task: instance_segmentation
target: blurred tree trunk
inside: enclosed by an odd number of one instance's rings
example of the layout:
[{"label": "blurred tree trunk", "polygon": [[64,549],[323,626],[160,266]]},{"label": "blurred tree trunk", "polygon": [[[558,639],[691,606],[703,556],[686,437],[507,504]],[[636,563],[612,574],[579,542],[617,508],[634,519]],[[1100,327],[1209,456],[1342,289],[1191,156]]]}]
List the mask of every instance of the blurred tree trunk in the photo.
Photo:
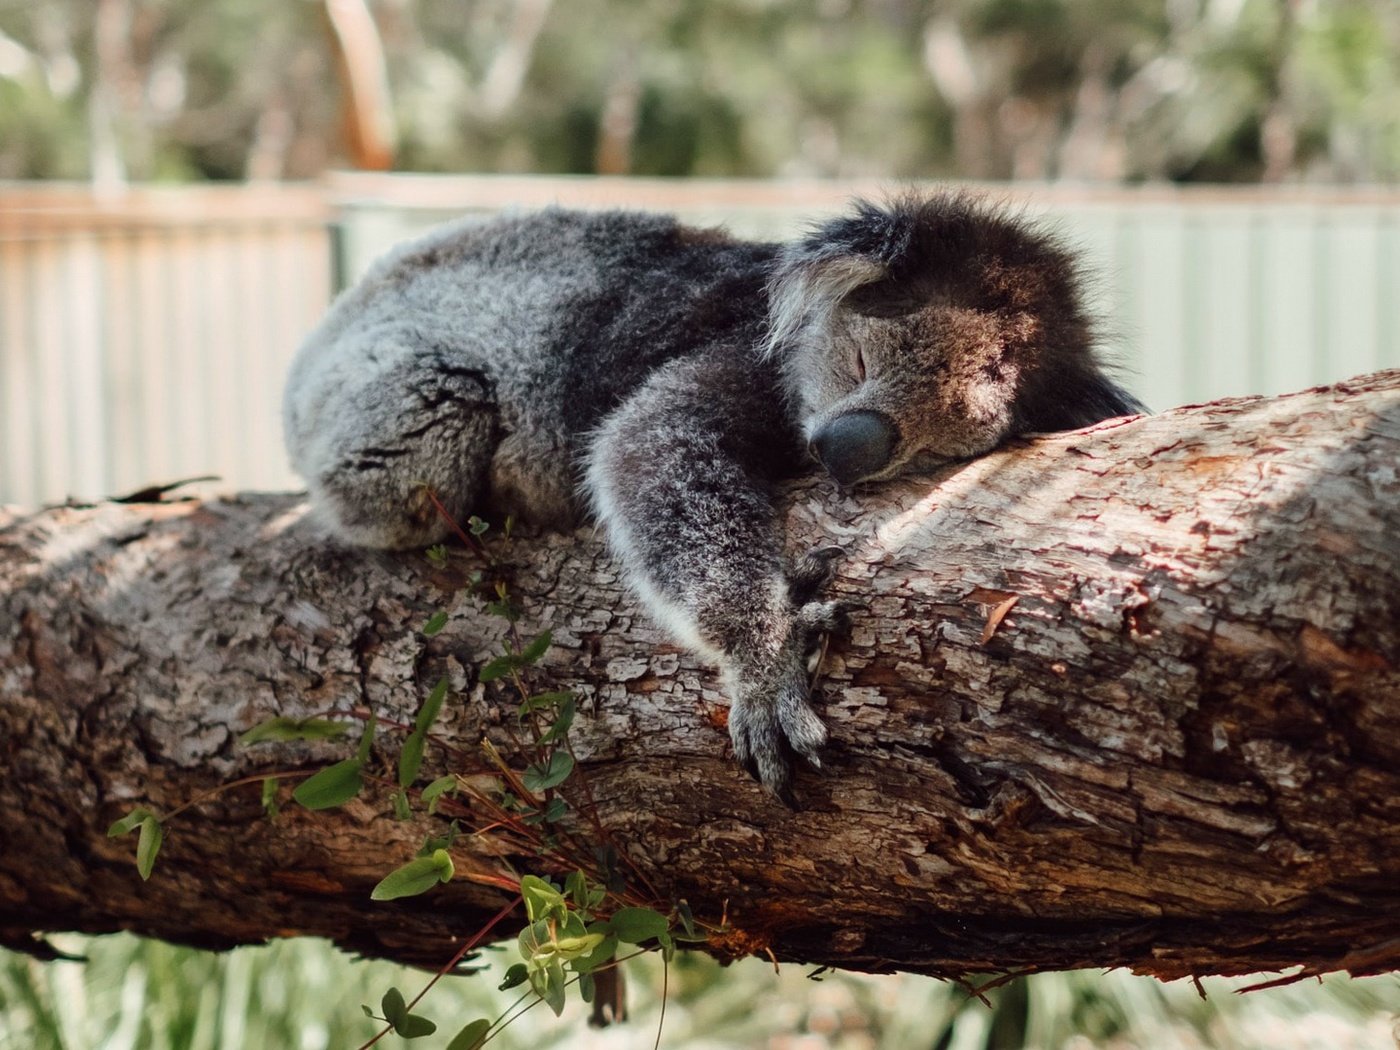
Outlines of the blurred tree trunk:
[{"label": "blurred tree trunk", "polygon": [[[662,902],[684,897],[698,918],[731,922],[717,954],[763,953],[873,972],[898,968],[934,974],[1119,965],[1165,977],[1291,967],[1366,973],[1400,967],[1400,370],[1284,398],[1232,400],[1040,439],[857,499],[810,478],[788,492],[788,529],[797,549],[834,542],[847,550],[834,591],[860,607],[826,656],[820,704],[834,735],[823,773],[798,776],[796,814],[768,797],[729,762],[721,697],[708,669],[659,639],[589,530],[490,543],[522,608],[521,635],[554,634],[533,688],[572,687],[584,698],[571,741],[587,778],[565,784],[584,838],[617,846],[634,891]],[[437,964],[507,901],[510,871],[562,872],[503,828],[457,840],[457,880],[422,897],[374,905],[368,890],[444,819],[392,820],[389,785],[317,815],[287,803],[276,821],[263,820],[254,782],[174,816],[152,879],[137,878],[131,838],[107,839],[106,826],[139,803],[165,813],[200,792],[251,774],[312,769],[346,755],[349,743],[235,745],[236,735],[271,716],[374,710],[382,720],[371,766],[391,783],[399,733],[440,675],[455,689],[440,726],[455,754],[431,744],[422,777],[487,770],[479,744],[489,738],[512,764],[516,696],[477,675],[507,633],[466,583],[475,557],[460,552],[447,563],[338,548],[321,539],[294,496],[249,495],[176,504],[67,507],[0,518],[0,934],[13,945],[32,931],[125,929],[209,947],[314,933],[366,954]],[[445,630],[427,638],[419,629],[438,608],[451,611]],[[464,827],[487,825],[490,814],[457,805]]]},{"label": "blurred tree trunk", "polygon": [[334,46],[341,86],[343,128],[352,164],[360,170],[383,171],[392,167],[395,149],[396,130],[384,53],[378,30],[365,0],[323,0],[327,23]]}]

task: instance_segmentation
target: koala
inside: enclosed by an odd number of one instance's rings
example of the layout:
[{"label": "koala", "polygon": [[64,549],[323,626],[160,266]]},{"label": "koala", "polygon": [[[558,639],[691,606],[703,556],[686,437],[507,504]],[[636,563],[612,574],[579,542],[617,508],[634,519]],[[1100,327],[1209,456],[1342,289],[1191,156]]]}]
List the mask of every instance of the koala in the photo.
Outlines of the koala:
[{"label": "koala", "polygon": [[427,490],[456,518],[493,512],[557,530],[596,520],[636,594],[669,634],[719,667],[730,702],[729,727],[735,757],[760,782],[789,804],[793,758],[818,766],[827,731],[810,704],[806,660],[815,639],[837,623],[840,609],[821,598],[833,549],[788,561],[772,497],[774,482],[819,467],[843,489],[983,454],[1015,434],[1076,428],[1143,408],[1108,376],[1097,352],[1074,257],[1046,233],[1004,210],[963,193],[935,193],[863,202],[789,243],[754,243],[650,213],[557,210],[451,223],[391,252],[335,302],[292,363],[284,404],[286,443],[322,517],[343,541],[374,548],[411,548],[436,542],[448,531]]}]

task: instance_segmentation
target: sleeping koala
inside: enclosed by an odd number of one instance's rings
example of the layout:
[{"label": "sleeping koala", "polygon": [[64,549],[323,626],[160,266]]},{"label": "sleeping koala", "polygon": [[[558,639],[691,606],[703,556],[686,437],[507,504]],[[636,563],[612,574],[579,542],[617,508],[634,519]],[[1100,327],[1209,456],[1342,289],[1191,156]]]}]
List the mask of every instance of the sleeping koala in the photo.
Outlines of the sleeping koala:
[{"label": "sleeping koala", "polygon": [[787,564],[771,493],[774,481],[821,465],[843,488],[984,453],[1013,434],[1080,427],[1142,407],[1107,377],[1095,354],[1072,255],[1026,223],[963,194],[937,194],[863,203],[789,244],[747,243],[650,213],[559,211],[452,223],[391,252],[336,302],[293,362],[283,410],[289,453],[323,516],[344,540],[374,548],[430,545],[447,532],[426,491],[434,491],[454,517],[493,511],[562,530],[592,514],[648,610],[678,640],[720,666],[731,703],[729,727],[737,760],[787,802],[793,755],[816,765],[827,731],[809,704],[805,657],[815,635],[833,626],[837,609],[817,596],[828,575],[826,550]]}]

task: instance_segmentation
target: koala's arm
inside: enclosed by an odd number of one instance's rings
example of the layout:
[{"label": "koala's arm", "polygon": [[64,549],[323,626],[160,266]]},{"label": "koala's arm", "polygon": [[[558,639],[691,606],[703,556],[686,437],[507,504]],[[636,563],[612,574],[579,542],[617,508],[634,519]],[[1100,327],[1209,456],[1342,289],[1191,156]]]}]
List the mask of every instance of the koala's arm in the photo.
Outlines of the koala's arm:
[{"label": "koala's arm", "polygon": [[805,657],[815,632],[830,628],[837,612],[833,604],[811,600],[820,571],[818,558],[796,577],[784,569],[780,530],[770,496],[769,481],[784,456],[792,456],[795,439],[783,419],[778,394],[740,360],[704,356],[675,362],[663,368],[608,417],[589,449],[587,481],[596,514],[612,548],[652,615],[680,642],[718,663],[730,700],[729,729],[737,760],[768,788],[789,803],[790,758],[797,753],[815,765],[827,731],[809,705]]}]

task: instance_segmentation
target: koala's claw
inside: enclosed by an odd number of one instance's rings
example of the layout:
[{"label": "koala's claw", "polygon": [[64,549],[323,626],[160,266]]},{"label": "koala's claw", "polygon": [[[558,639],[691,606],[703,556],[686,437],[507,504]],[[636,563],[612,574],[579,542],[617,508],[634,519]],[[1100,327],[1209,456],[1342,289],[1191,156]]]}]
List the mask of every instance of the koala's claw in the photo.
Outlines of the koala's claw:
[{"label": "koala's claw", "polygon": [[796,808],[790,789],[792,760],[796,755],[816,769],[821,769],[820,750],[827,740],[827,728],[809,705],[803,680],[799,677],[794,683],[780,688],[773,698],[737,700],[730,706],[729,729],[736,759],[747,772],[791,808]]}]

